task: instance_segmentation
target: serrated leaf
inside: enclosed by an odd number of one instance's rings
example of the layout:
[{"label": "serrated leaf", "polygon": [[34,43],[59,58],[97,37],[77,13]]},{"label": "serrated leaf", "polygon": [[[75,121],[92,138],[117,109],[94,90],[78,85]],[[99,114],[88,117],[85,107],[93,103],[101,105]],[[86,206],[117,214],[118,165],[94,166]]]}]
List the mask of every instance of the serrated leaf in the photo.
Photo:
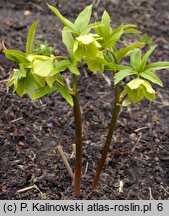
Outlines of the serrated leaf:
[{"label": "serrated leaf", "polygon": [[139,48],[135,48],[131,54],[130,59],[130,63],[134,70],[140,71],[139,70],[139,69],[141,62],[141,50]]},{"label": "serrated leaf", "polygon": [[92,9],[92,5],[87,6],[80,14],[79,14],[74,23],[74,26],[75,24],[77,30],[79,33],[80,34],[83,30],[83,29],[87,27],[90,21]]},{"label": "serrated leaf", "polygon": [[126,70],[122,70],[116,73],[114,77],[114,84],[116,85],[117,84],[121,81],[126,77],[137,73],[131,70],[125,69]]},{"label": "serrated leaf", "polygon": [[108,40],[112,31],[110,24],[110,18],[109,14],[105,11],[103,13],[101,22],[102,26],[95,27],[94,29],[97,34],[103,38],[105,42]]},{"label": "serrated leaf", "polygon": [[74,40],[71,32],[67,27],[63,27],[65,28],[62,30],[62,38],[63,42],[65,45],[70,56],[71,59],[73,55],[73,48]]},{"label": "serrated leaf", "polygon": [[14,50],[10,49],[6,50],[8,49],[2,51],[5,53],[6,58],[12,61],[20,63],[26,63],[29,61],[27,61],[25,53],[23,53],[23,52],[19,50]]},{"label": "serrated leaf", "polygon": [[37,27],[39,23],[39,20],[38,20],[32,24],[29,30],[26,43],[26,53],[29,54],[33,53],[34,46],[34,42],[35,34]]},{"label": "serrated leaf", "polygon": [[152,46],[143,57],[141,62],[140,69],[142,71],[143,71],[148,60],[148,59],[156,47],[157,45],[153,46]]},{"label": "serrated leaf", "polygon": [[104,23],[104,28],[105,32],[109,34],[111,30],[110,21],[111,23],[110,17],[107,11],[104,11],[102,16],[102,20],[101,21],[103,25]]},{"label": "serrated leaf", "polygon": [[134,43],[128,46],[129,47],[122,48],[118,51],[117,56],[119,63],[122,59],[123,58],[126,56],[135,48],[145,45],[145,44],[141,42],[136,42],[138,43]]},{"label": "serrated leaf", "polygon": [[77,30],[74,24],[63,16],[62,15],[57,8],[54,7],[48,4],[47,4],[50,9],[58,18],[63,24],[64,26],[68,27],[71,31],[76,32]]},{"label": "serrated leaf", "polygon": [[13,75],[9,82],[7,84],[8,87],[12,85],[14,85],[14,91],[18,88],[18,84],[21,79],[23,80],[23,78],[25,78],[27,73],[22,64],[20,64],[20,69],[14,69]]},{"label": "serrated leaf", "polygon": [[105,42],[105,48],[109,48],[115,45],[121,37],[124,32],[124,28],[121,24],[121,26],[115,29],[110,35],[108,40],[106,41]]},{"label": "serrated leaf", "polygon": [[64,99],[72,106],[73,106],[73,100],[71,94],[70,96],[70,91],[68,87],[66,86],[62,86],[64,87],[59,88],[59,91]]},{"label": "serrated leaf", "polygon": [[169,62],[163,61],[165,62],[156,62],[146,65],[145,70],[149,70],[154,71],[165,69],[169,69]]},{"label": "serrated leaf", "polygon": [[163,84],[159,77],[152,72],[147,70],[145,71],[140,73],[140,76],[152,82],[161,86],[162,88],[163,86]]}]

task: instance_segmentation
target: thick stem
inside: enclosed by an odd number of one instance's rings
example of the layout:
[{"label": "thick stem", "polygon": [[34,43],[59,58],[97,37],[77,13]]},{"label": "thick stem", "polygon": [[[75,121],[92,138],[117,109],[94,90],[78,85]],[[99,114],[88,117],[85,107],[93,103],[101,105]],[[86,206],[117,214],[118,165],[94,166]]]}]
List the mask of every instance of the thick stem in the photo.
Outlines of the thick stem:
[{"label": "thick stem", "polygon": [[93,189],[96,189],[99,179],[100,175],[104,165],[105,161],[106,160],[109,149],[109,147],[111,143],[112,138],[115,128],[117,121],[121,106],[121,104],[119,104],[120,92],[120,86],[118,85],[116,85],[115,98],[115,104],[113,109],[111,122],[109,128],[106,139],[103,149],[103,151],[99,162],[96,168],[96,171],[95,176],[94,176],[92,185]]},{"label": "thick stem", "polygon": [[78,198],[80,195],[80,183],[81,179],[82,161],[82,124],[81,115],[80,106],[78,98],[78,90],[77,92],[78,83],[76,75],[73,75],[73,85],[74,95],[71,97],[73,97],[74,107],[73,105],[74,110],[75,126],[75,132],[76,150],[76,159],[75,176],[75,194]]}]

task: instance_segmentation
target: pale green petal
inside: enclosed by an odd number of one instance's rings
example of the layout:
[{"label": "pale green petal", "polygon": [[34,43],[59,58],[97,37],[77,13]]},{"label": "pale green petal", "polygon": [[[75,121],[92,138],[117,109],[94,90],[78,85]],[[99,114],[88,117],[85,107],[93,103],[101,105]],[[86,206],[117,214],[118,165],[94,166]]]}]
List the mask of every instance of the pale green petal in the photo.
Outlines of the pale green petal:
[{"label": "pale green petal", "polygon": [[78,48],[79,42],[76,40],[75,40],[73,48],[73,52],[75,53]]},{"label": "pale green petal", "polygon": [[145,86],[147,92],[151,94],[155,94],[155,90],[153,89],[151,85],[148,81],[144,81],[143,85]]},{"label": "pale green petal", "polygon": [[127,84],[128,87],[133,90],[133,89],[137,89],[140,85],[144,83],[144,80],[137,78],[135,79],[134,79]]},{"label": "pale green petal", "polygon": [[78,37],[77,36],[76,40],[83,43],[84,44],[89,44],[93,42],[94,42],[94,38],[90,35],[82,35]]},{"label": "pale green petal", "polygon": [[42,77],[47,77],[50,73],[50,72],[54,70],[54,63],[53,59],[51,59],[47,61],[38,60],[34,60],[33,65],[33,73],[34,73]]}]

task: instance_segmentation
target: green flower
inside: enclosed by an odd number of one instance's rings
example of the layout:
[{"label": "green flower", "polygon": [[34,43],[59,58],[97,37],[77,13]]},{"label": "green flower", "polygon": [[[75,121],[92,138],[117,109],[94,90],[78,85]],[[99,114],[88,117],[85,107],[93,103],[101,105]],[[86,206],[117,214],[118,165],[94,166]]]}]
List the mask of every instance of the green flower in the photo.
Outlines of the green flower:
[{"label": "green flower", "polygon": [[150,99],[155,99],[155,92],[151,85],[148,81],[138,78],[136,78],[129,82],[126,87],[123,91],[121,96],[124,97],[126,94],[129,98],[131,103],[132,102],[135,103],[142,100],[145,96],[146,99],[152,100]]},{"label": "green flower", "polygon": [[104,70],[104,66],[108,63],[107,62],[104,58],[104,56],[102,52],[100,51],[99,50],[94,58],[87,59],[87,63],[89,70],[93,71],[91,72],[96,72],[100,71],[102,74]]},{"label": "green flower", "polygon": [[101,46],[96,40],[93,35],[82,35],[78,37],[75,40],[73,48],[73,52],[75,56],[76,59],[80,61],[84,56],[89,59],[92,58],[96,57],[98,51]]},{"label": "green flower", "polygon": [[55,56],[48,57],[48,56],[39,55],[29,54],[27,57],[27,58],[30,62],[31,63],[32,73],[33,73],[41,77],[45,77],[49,76],[49,75],[55,68]]}]

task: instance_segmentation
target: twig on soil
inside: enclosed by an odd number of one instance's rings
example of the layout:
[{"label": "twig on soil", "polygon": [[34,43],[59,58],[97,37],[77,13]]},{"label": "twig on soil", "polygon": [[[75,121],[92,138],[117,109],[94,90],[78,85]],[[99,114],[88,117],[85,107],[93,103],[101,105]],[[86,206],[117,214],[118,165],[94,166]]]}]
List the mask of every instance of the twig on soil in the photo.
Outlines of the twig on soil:
[{"label": "twig on soil", "polygon": [[154,197],[153,199],[151,188],[149,186],[148,190],[149,189],[150,200],[154,200]]},{"label": "twig on soil", "polygon": [[10,123],[14,123],[18,121],[23,119],[23,117],[20,117],[11,121],[10,122]]},{"label": "twig on soil", "polygon": [[102,0],[93,0],[92,4],[95,5],[96,9],[98,7],[101,1]]},{"label": "twig on soil", "polygon": [[72,144],[72,150],[73,150],[71,155],[71,159],[72,158],[76,157],[76,144]]},{"label": "twig on soil", "polygon": [[56,148],[57,151],[58,149],[58,152],[60,155],[67,169],[69,174],[73,181],[74,183],[74,174],[66,157],[61,146],[62,145],[58,145]]},{"label": "twig on soil", "polygon": [[161,184],[161,188],[169,195],[169,193]]},{"label": "twig on soil", "polygon": [[83,177],[85,177],[87,173],[88,169],[88,167],[89,163],[87,161],[85,171],[83,175]]},{"label": "twig on soil", "polygon": [[38,143],[41,143],[39,139],[33,134],[33,136]]},{"label": "twig on soil", "polygon": [[34,185],[32,186],[31,186],[17,190],[18,193],[20,193],[28,191],[32,189],[34,189]]},{"label": "twig on soil", "polygon": [[156,100],[152,101],[154,100],[150,101],[157,104],[159,104],[163,107],[164,106],[169,106],[169,105],[168,101],[164,101],[160,102],[161,101],[154,101]]},{"label": "twig on soil", "polygon": [[124,184],[122,180],[120,180],[119,185],[119,190],[118,188],[119,193],[123,193],[123,188]]},{"label": "twig on soil", "polygon": [[110,81],[109,77],[104,74],[102,75],[106,82],[107,82],[108,86],[111,86],[111,79]]},{"label": "twig on soil", "polygon": [[84,67],[83,70],[83,71],[86,78],[88,78],[88,75],[86,70],[85,69]]},{"label": "twig on soil", "polygon": [[136,147],[140,141],[140,140],[142,136],[142,134],[140,134],[137,139],[136,143],[135,144],[131,150],[131,153],[133,153]]},{"label": "twig on soil", "polygon": [[134,130],[136,132],[138,132],[142,130],[150,128],[147,126],[145,126]]}]

